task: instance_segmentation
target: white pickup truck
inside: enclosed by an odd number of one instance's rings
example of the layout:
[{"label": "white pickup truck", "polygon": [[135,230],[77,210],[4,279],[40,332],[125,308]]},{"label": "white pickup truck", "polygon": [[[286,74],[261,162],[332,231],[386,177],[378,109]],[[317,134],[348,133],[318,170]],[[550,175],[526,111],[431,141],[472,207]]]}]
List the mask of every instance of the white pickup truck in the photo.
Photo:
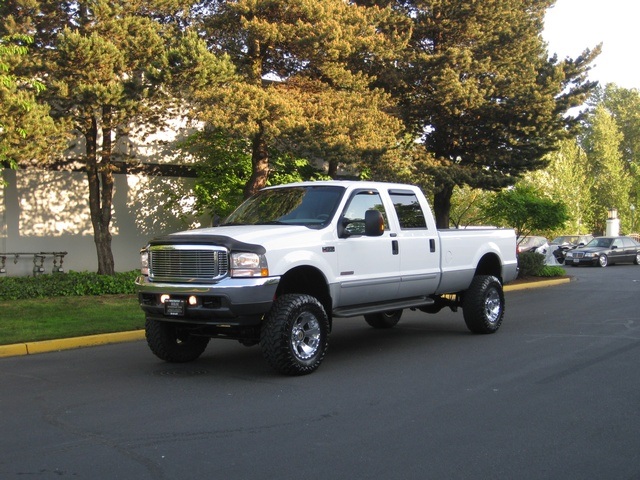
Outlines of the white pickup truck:
[{"label": "white pickup truck", "polygon": [[141,252],[142,270],[136,282],[140,305],[146,316],[145,328],[148,345],[156,357],[171,362],[193,361],[203,353],[211,338],[231,338],[247,345],[260,344],[265,359],[279,372],[292,375],[308,374],[318,368],[325,355],[333,322],[340,317],[362,316],[374,329],[395,327],[405,308],[436,314],[442,307],[462,308],[465,323],[471,332],[483,334],[496,332],[502,323],[505,305],[502,285],[517,277],[516,238],[513,230],[503,229],[437,230],[429,204],[419,188],[405,184],[347,181],[306,182],[266,188],[241,204],[220,226],[181,232],[152,240]]}]

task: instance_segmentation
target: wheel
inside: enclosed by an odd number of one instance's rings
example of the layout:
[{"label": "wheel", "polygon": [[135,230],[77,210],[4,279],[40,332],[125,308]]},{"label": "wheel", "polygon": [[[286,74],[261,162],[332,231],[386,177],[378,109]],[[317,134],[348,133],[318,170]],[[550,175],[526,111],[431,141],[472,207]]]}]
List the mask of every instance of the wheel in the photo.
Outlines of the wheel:
[{"label": "wheel", "polygon": [[365,321],[372,327],[382,329],[391,328],[395,326],[399,321],[402,315],[403,311],[401,308],[400,310],[396,310],[371,314],[364,315]]},{"label": "wheel", "polygon": [[152,352],[159,358],[165,361],[175,363],[180,363],[192,361],[198,358],[205,350],[209,342],[210,338],[193,335],[186,329],[177,324],[147,319],[145,323],[145,333],[147,342]]},{"label": "wheel", "polygon": [[476,275],[473,279],[467,291],[464,292],[462,304],[464,320],[469,330],[474,333],[483,334],[495,333],[499,328],[503,319],[505,307],[504,295],[501,283],[496,277],[487,275]]},{"label": "wheel", "polygon": [[325,356],[328,345],[329,323],[328,317],[323,307],[317,299],[309,295],[297,294],[286,294],[276,299],[262,326],[260,344],[264,356],[271,366],[281,373],[289,375],[301,375],[311,373],[317,369]]},{"label": "wheel", "polygon": [[600,267],[606,267],[608,264],[608,258],[606,254],[601,254],[598,259],[598,263]]},{"label": "wheel", "polygon": [[635,258],[633,263],[636,265],[639,265],[640,263],[640,252],[638,252],[637,254],[636,252]]}]

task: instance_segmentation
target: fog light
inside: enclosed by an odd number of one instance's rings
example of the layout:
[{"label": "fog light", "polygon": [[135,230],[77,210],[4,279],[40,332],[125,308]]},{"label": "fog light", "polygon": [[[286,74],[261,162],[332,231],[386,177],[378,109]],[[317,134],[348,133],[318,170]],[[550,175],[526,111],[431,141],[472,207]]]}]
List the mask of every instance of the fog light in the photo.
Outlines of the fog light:
[{"label": "fog light", "polygon": [[193,296],[189,296],[188,299],[188,304],[191,306],[196,306],[198,303],[197,297]]},{"label": "fog light", "polygon": [[167,294],[164,294],[160,296],[160,302],[163,304],[167,302],[170,298],[171,297]]}]

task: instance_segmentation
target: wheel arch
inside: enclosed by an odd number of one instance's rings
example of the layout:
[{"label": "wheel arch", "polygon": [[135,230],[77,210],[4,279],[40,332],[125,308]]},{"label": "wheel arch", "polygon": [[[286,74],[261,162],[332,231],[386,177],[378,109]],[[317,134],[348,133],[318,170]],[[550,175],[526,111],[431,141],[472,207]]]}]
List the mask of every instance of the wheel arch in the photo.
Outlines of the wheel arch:
[{"label": "wheel arch", "polygon": [[331,323],[332,302],[326,277],[318,268],[311,266],[297,266],[286,272],[281,278],[276,293],[276,298],[286,294],[308,294],[318,299],[322,305]]},{"label": "wheel arch", "polygon": [[501,283],[503,283],[502,264],[499,256],[492,252],[484,254],[478,263],[474,275],[490,275],[498,278]]}]

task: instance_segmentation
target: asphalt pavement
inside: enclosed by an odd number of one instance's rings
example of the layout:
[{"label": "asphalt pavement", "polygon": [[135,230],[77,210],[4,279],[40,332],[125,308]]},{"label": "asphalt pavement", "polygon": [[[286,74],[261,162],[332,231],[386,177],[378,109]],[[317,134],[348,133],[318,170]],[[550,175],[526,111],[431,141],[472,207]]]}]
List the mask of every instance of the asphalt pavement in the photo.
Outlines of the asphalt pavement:
[{"label": "asphalt pavement", "polygon": [[0,359],[0,479],[104,479],[323,480],[336,478],[401,480],[448,479],[640,479],[640,266],[622,265],[603,268],[569,268],[573,281],[548,288],[506,291],[506,320],[495,335],[473,335],[466,329],[461,313],[444,310],[435,316],[407,310],[397,327],[386,331],[370,328],[361,317],[336,321],[325,361],[315,373],[297,378],[277,375],[269,368],[257,347],[247,348],[234,341],[214,340],[199,360],[185,364],[166,364],[152,355],[143,340]]},{"label": "asphalt pavement", "polygon": [[[37,354],[71,349],[91,347],[102,345],[140,340],[145,338],[144,330],[111,333],[41,341],[26,342],[7,345],[0,345],[0,358],[6,357]],[[561,284],[571,280],[567,277],[561,278],[553,278],[544,280],[538,279],[531,281],[520,282],[505,286],[505,291],[511,291],[546,287]]]}]

